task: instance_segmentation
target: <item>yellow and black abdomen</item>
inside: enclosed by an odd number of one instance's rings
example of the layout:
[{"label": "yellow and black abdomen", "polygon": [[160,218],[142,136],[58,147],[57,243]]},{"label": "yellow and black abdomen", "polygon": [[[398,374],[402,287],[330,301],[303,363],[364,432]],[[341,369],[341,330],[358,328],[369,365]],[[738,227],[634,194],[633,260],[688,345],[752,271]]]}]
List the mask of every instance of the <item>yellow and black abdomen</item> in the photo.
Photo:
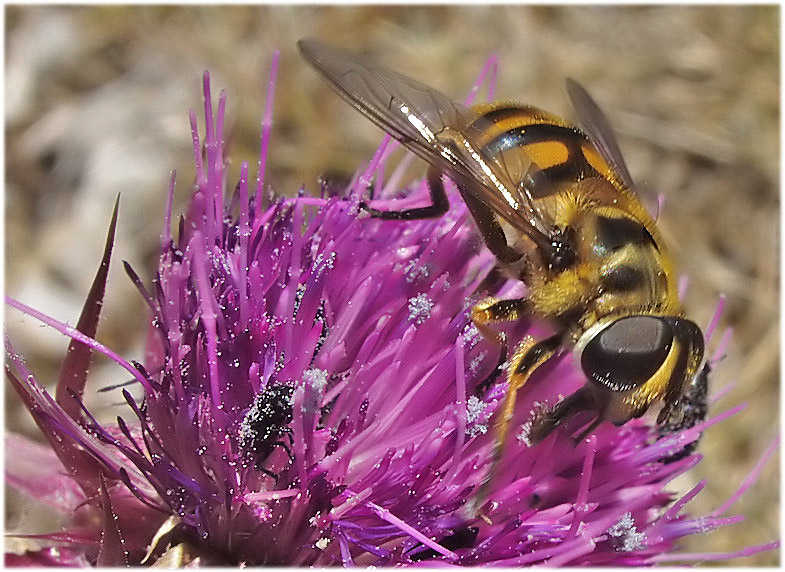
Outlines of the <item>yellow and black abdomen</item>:
[{"label": "yellow and black abdomen", "polygon": [[557,116],[535,107],[501,102],[478,105],[472,108],[482,115],[469,127],[469,132],[474,132],[473,140],[484,156],[493,158],[503,165],[513,181],[524,181],[532,175],[531,165],[536,166],[537,175],[542,181],[534,180],[534,186],[527,187],[534,199],[544,196],[564,184],[577,182],[590,177],[600,177],[608,179],[612,176],[612,170],[599,154],[582,131]]}]

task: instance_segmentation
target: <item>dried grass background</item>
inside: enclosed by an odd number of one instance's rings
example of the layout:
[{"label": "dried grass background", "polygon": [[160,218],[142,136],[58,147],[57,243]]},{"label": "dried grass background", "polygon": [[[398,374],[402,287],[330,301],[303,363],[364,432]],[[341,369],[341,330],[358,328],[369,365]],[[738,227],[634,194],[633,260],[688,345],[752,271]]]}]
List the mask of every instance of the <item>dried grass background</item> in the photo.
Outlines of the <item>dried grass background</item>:
[{"label": "dried grass background", "polygon": [[[679,268],[691,278],[687,304],[696,322],[706,325],[720,292],[729,297],[721,328],[732,327],[735,333],[726,358],[711,379],[714,391],[734,381],[738,387],[716,405],[716,412],[746,401],[748,409],[712,430],[700,445],[706,458],[681,485],[708,479],[707,487],[690,506],[698,513],[715,508],[735,490],[779,431],[779,8],[746,6],[696,7],[284,7],[53,7],[19,6],[6,8],[6,289],[10,294],[58,318],[74,323],[98,262],[114,197],[122,192],[119,232],[99,339],[124,355],[141,359],[146,312],[118,261],[127,259],[145,280],[150,279],[156,256],[169,169],[179,170],[178,201],[186,199],[193,177],[187,110],[201,108],[200,75],[209,68],[215,90],[228,89],[230,154],[236,171],[241,160],[255,160],[270,57],[274,47],[282,50],[267,180],[276,192],[291,194],[301,186],[315,193],[319,176],[346,177],[368,157],[381,136],[377,129],[338,99],[296,54],[295,40],[314,36],[365,53],[462,100],[489,53],[500,56],[499,97],[531,103],[571,117],[562,82],[567,75],[583,82],[610,116],[633,175],[666,194],[661,224]],[[779,538],[779,475],[777,458],[770,461],[758,483],[729,512],[747,514],[745,523],[692,539],[686,551],[728,551]],[[40,378],[52,381],[67,341],[12,311],[6,313],[6,328]],[[10,494],[7,527],[43,531],[54,525],[36,509],[22,506]],[[36,431],[12,395],[6,392],[6,426],[33,435]],[[93,369],[92,388],[118,381],[124,372],[99,359]],[[774,565],[780,560],[777,551],[731,562],[735,565]],[[106,409],[111,416],[118,414],[112,395]]]}]

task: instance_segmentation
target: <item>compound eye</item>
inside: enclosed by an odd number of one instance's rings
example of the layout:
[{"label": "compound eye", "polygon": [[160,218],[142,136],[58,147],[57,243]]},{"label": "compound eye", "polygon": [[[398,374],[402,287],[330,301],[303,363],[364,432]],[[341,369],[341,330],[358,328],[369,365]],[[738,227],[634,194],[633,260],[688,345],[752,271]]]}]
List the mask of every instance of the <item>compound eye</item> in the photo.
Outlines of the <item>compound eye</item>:
[{"label": "compound eye", "polygon": [[626,391],[637,387],[645,382],[660,368],[667,358],[673,342],[673,333],[671,327],[662,318],[654,316],[639,315],[621,318],[599,332],[585,347],[581,356],[581,365],[586,376],[614,392]]}]

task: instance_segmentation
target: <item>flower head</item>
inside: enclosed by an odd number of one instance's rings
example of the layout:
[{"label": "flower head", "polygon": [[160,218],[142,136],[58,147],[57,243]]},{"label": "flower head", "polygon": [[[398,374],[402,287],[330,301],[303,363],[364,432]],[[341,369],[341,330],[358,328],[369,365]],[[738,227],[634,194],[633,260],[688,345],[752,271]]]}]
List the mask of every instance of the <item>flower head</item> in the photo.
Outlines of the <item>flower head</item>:
[{"label": "flower head", "polygon": [[[80,325],[72,329],[14,301],[9,301],[73,337],[78,359],[66,359],[56,398],[49,397],[7,341],[12,367],[8,376],[39,423],[66,472],[57,481],[67,493],[56,501],[62,509],[77,511],[72,528],[46,536],[51,545],[67,547],[61,559],[78,564],[188,563],[310,566],[420,564],[484,565],[641,565],[692,558],[673,552],[677,538],[741,520],[716,514],[695,518],[682,511],[703,484],[681,497],[667,490],[667,483],[699,461],[699,454],[677,455],[705,429],[734,411],[661,438],[648,420],[634,420],[619,428],[604,424],[578,445],[561,429],[534,447],[524,439],[532,411],[576,390],[584,381],[568,358],[557,359],[520,396],[512,426],[520,428],[507,444],[478,515],[468,509],[488,470],[494,436],[488,425],[504,394],[503,352],[482,337],[470,318],[470,307],[488,293],[502,297],[522,294],[523,284],[496,276],[493,256],[482,247],[463,204],[455,198],[448,214],[436,220],[393,222],[360,216],[357,204],[371,174],[386,166],[385,145],[346,192],[324,187],[322,198],[300,197],[263,203],[263,166],[254,187],[245,163],[233,194],[227,195],[223,142],[225,95],[214,115],[208,79],[205,75],[205,136],[201,142],[192,114],[197,177],[188,212],[180,219],[176,236],[170,232],[171,212],[166,214],[159,268],[149,289],[130,269],[153,316],[145,364],[130,363],[93,340],[105,277],[100,271]],[[131,414],[102,425],[80,405],[90,350],[105,352],[133,374],[142,395],[121,389]],[[42,477],[23,483],[32,470],[10,466],[11,482],[41,497]],[[541,334],[542,325],[525,320],[510,327],[509,338]],[[423,181],[406,190],[415,200],[426,192]],[[269,133],[267,120],[260,164],[264,165]],[[47,547],[34,557],[57,560]]]}]

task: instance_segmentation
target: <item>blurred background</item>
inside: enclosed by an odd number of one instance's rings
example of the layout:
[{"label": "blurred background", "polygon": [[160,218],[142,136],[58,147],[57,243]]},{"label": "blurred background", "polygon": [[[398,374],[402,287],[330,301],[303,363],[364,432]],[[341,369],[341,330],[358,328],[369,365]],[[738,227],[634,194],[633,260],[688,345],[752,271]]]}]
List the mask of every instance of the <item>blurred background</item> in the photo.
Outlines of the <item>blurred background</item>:
[{"label": "blurred background", "polygon": [[[61,320],[75,322],[98,263],[115,196],[121,192],[119,228],[99,339],[125,357],[141,359],[146,322],[144,306],[118,262],[126,259],[148,283],[157,258],[169,171],[178,170],[175,213],[187,197],[194,176],[187,110],[201,110],[201,73],[210,69],[214,91],[228,90],[228,145],[234,174],[243,159],[255,164],[271,53],[281,49],[273,132],[266,181],[277,193],[318,192],[317,177],[346,178],[368,159],[382,133],[338,98],[296,54],[296,39],[316,37],[364,53],[461,101],[490,54],[500,57],[498,98],[520,100],[572,118],[562,82],[570,75],[586,86],[610,117],[633,176],[666,196],[659,223],[679,267],[690,278],[687,305],[695,322],[706,325],[722,292],[728,297],[719,332],[734,329],[726,357],[711,378],[712,394],[732,383],[737,387],[713,406],[716,413],[746,401],[747,409],[711,430],[700,443],[705,460],[676,486],[683,492],[705,477],[708,486],[689,506],[693,514],[704,514],[721,505],[738,487],[779,432],[779,25],[778,6],[526,7],[147,7],[71,7],[17,6],[6,8],[5,114],[6,138],[6,289],[9,294]],[[731,551],[779,538],[779,456],[775,456],[729,514],[746,514],[746,522],[689,540],[684,549],[689,552]],[[42,380],[53,381],[68,340],[9,309],[4,321],[15,345]],[[16,530],[52,530],[52,522],[8,493],[6,525]],[[36,428],[6,389],[6,428],[36,436]],[[98,359],[92,369],[91,388],[124,381],[124,372]],[[775,565],[780,559],[776,550],[724,565]],[[116,416],[115,406],[92,395],[87,404]]]}]

